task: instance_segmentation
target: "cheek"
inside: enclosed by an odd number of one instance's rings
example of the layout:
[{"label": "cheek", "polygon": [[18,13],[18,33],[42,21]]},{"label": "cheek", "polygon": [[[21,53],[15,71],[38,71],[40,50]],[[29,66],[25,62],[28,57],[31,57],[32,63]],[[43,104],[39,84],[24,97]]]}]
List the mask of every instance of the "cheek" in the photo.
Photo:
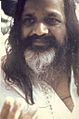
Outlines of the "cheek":
[{"label": "cheek", "polygon": [[64,25],[60,27],[51,28],[51,34],[55,36],[58,41],[62,44],[64,43],[65,39],[65,38],[67,35],[67,31],[65,25]]},{"label": "cheek", "polygon": [[22,26],[21,30],[22,34],[22,38],[25,38],[31,35],[32,29],[33,28],[27,28],[24,26]]}]

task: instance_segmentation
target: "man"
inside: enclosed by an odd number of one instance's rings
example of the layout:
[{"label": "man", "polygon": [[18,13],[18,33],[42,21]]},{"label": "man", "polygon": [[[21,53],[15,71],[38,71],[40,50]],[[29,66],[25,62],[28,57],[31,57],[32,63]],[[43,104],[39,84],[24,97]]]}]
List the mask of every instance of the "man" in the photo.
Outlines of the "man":
[{"label": "man", "polygon": [[[8,41],[7,54],[5,58],[3,59],[2,68],[5,73],[5,80],[9,86],[15,90],[21,96],[25,99],[28,105],[37,105],[36,111],[28,109],[30,111],[28,111],[24,113],[22,108],[21,110],[21,103],[19,103],[20,105],[14,103],[14,106],[11,106],[11,102],[10,101],[4,104],[4,105],[1,112],[1,119],[5,119],[3,118],[10,119],[30,119],[34,118],[39,119],[74,119],[78,119],[79,117],[78,113],[79,111],[79,101],[78,90],[77,90],[79,86],[78,84],[77,67],[77,57],[79,32],[78,23],[75,12],[75,8],[74,1],[72,0],[26,0],[19,0],[17,6],[14,19],[14,25],[12,29],[11,30],[10,35]],[[24,95],[21,95],[21,93],[17,90],[20,89]],[[17,86],[19,88],[14,88]],[[60,106],[62,107],[60,111]]]}]

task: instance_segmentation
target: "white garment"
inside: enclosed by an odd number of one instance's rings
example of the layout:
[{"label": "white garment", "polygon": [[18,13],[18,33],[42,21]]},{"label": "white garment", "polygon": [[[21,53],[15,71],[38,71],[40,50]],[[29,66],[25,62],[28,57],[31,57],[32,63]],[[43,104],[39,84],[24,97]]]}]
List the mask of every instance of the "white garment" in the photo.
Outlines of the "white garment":
[{"label": "white garment", "polygon": [[[51,112],[49,103],[47,103],[48,101],[46,96],[42,89],[42,87],[41,89],[39,85],[39,88],[35,88],[32,90],[34,90],[33,94],[34,92],[34,97],[36,105],[38,106],[38,110],[36,114],[33,118],[34,119],[35,119],[36,115],[38,118],[36,119],[79,119],[79,98],[77,94],[77,89],[74,83],[73,73],[72,71],[72,76],[73,76],[71,80],[70,86],[70,90],[74,105],[73,111],[71,112],[59,97],[53,89],[49,86],[47,85],[49,84],[45,84],[45,86],[48,92],[47,94],[50,100],[49,99],[51,106],[52,104],[52,110]],[[9,88],[10,89],[6,89],[6,86],[5,88],[0,80],[0,109],[2,106],[3,102],[4,102],[6,97],[9,96],[13,97],[14,99],[21,98],[19,94],[18,96],[18,93],[14,91],[13,91]],[[2,79],[1,75],[0,74],[0,79]],[[22,92],[20,91],[19,91],[20,93]],[[18,90],[17,87],[16,89]],[[42,81],[41,83],[43,83]]]}]

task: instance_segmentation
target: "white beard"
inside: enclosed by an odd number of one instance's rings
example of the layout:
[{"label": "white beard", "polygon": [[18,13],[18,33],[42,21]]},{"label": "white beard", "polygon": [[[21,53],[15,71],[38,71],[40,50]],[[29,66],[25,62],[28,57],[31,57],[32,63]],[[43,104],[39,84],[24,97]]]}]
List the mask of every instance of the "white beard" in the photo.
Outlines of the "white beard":
[{"label": "white beard", "polygon": [[38,74],[44,72],[47,66],[49,66],[53,61],[55,57],[55,50],[53,49],[48,50],[50,51],[41,52],[37,52],[27,49],[26,49],[24,53],[25,59],[27,64],[34,72]]}]

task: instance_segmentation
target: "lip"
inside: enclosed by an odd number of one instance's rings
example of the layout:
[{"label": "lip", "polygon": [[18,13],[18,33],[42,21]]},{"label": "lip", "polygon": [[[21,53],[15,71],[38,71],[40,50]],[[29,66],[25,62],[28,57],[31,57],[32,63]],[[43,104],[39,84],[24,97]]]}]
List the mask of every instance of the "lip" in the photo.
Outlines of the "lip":
[{"label": "lip", "polygon": [[33,42],[34,47],[35,46],[38,46],[43,47],[41,46],[49,45],[49,43],[47,41],[38,39],[37,40]]}]

